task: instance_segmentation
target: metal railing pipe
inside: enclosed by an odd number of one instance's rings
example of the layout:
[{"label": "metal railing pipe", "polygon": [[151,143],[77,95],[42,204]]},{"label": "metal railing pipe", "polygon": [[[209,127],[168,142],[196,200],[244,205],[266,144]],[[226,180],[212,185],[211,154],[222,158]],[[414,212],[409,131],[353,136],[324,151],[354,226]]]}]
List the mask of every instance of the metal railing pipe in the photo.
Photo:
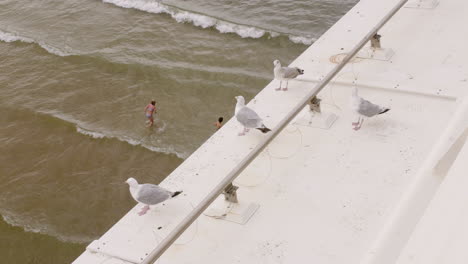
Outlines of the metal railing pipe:
[{"label": "metal railing pipe", "polygon": [[379,22],[347,55],[338,65],[325,76],[323,80],[316,85],[285,118],[281,120],[277,126],[269,133],[265,137],[236,167],[232,169],[230,173],[187,215],[158,245],[143,261],[141,264],[153,264],[174,242],[208,207],[223,191],[226,186],[234,181],[234,180],[266,147],[296,116],[308,103],[316,95],[333,79],[340,70],[342,70],[351,59],[377,32],[408,0],[402,0],[383,18]]}]

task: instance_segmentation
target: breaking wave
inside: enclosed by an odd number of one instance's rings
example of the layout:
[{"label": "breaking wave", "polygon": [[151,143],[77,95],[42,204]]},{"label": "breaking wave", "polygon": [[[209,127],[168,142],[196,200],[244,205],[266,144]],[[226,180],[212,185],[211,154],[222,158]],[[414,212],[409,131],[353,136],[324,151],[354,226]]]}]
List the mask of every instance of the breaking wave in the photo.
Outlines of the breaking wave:
[{"label": "breaking wave", "polygon": [[41,41],[35,41],[34,39],[17,35],[12,33],[4,32],[0,30],[0,41],[7,42],[7,43],[19,41],[19,42],[28,43],[35,43],[48,52],[62,57],[74,55],[61,50],[45,43]]},{"label": "breaking wave", "polygon": [[4,221],[11,226],[18,227],[22,228],[25,232],[35,233],[38,234],[45,235],[56,238],[60,241],[68,243],[88,243],[96,239],[95,237],[79,236],[68,236],[60,234],[45,225],[37,224],[30,224],[34,223],[33,219],[26,219],[17,217],[12,214],[5,212],[1,212],[1,215]]},{"label": "breaking wave", "polygon": [[304,36],[297,36],[273,31],[252,26],[238,24],[205,15],[195,13],[157,2],[149,0],[101,0],[105,3],[113,4],[114,5],[125,8],[135,9],[146,12],[157,14],[168,14],[179,23],[189,23],[202,28],[213,28],[222,33],[233,33],[243,38],[253,38],[270,37],[287,36],[293,43],[308,45],[312,44],[315,40],[315,38]]},{"label": "breaking wave", "polygon": [[171,148],[167,148],[157,147],[150,145],[144,143],[138,140],[131,138],[127,136],[109,135],[107,135],[103,133],[97,132],[82,128],[78,126],[76,128],[78,133],[89,136],[96,139],[108,138],[111,139],[116,139],[120,141],[125,142],[131,145],[136,146],[140,146],[154,152],[167,154],[172,155],[176,155],[179,159],[184,159],[188,157],[188,153],[180,153]]},{"label": "breaking wave", "polygon": [[89,136],[96,139],[100,139],[106,137],[105,135],[101,133],[88,130],[83,129],[78,126],[76,128],[78,133]]},{"label": "breaking wave", "polygon": [[[90,129],[88,124],[79,121],[65,114],[54,111],[37,111],[43,114],[52,116],[58,119],[66,122],[75,126],[78,133],[91,137],[95,139],[105,139],[103,138],[111,139],[115,139],[129,144],[135,146],[140,146],[154,152],[166,154],[170,155],[174,155],[181,159],[186,159],[190,153],[176,151],[173,147],[158,147],[145,143],[140,140],[135,139],[128,136],[122,135],[117,135],[109,133],[103,132],[97,132]],[[165,129],[165,122],[163,127],[158,129],[159,133],[160,132]]]}]

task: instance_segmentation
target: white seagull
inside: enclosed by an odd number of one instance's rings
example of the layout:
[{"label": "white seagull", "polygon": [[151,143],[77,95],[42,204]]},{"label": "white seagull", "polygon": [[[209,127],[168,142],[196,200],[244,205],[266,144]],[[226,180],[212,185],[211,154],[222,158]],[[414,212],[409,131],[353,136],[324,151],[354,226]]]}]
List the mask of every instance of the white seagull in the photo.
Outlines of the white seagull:
[{"label": "white seagull", "polygon": [[278,60],[274,60],[273,65],[274,63],[274,78],[280,81],[280,87],[274,90],[278,91],[282,89],[281,84],[282,86],[282,81],[286,81],[286,88],[283,88],[284,91],[288,90],[288,81],[295,78],[299,75],[302,75],[305,71],[296,67],[292,68],[293,67],[282,67],[280,61]]},{"label": "white seagull", "polygon": [[125,182],[129,184],[130,195],[138,202],[145,204],[141,211],[138,213],[140,216],[145,214],[151,208],[148,206],[158,204],[176,196],[183,192],[181,191],[171,192],[157,185],[151,184],[139,184],[134,178],[130,178]]},{"label": "white seagull", "polygon": [[243,124],[244,130],[237,135],[242,136],[247,132],[248,132],[250,128],[254,128],[259,130],[264,133],[272,131],[264,125],[261,119],[255,111],[245,106],[245,100],[243,96],[236,96],[237,103],[235,109],[235,116],[239,123]]},{"label": "white seagull", "polygon": [[371,117],[388,112],[391,109],[377,105],[358,96],[358,91],[356,87],[353,87],[352,96],[351,94],[350,102],[351,108],[359,117],[357,122],[352,122],[353,130],[359,130],[364,122],[364,118]]}]

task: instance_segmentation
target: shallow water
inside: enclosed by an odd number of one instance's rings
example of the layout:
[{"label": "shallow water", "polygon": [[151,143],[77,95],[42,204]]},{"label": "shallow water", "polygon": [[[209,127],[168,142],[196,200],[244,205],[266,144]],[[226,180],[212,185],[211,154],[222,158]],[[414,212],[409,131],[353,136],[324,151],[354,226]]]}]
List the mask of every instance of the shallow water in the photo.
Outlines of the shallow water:
[{"label": "shallow water", "polygon": [[[76,258],[90,241],[99,237],[134,205],[124,181],[131,176],[143,182],[159,183],[215,131],[213,124],[220,115],[230,119],[234,108],[234,96],[243,95],[249,100],[272,79],[272,61],[277,58],[287,65],[355,4],[357,0],[289,0],[239,1],[177,0],[158,2],[147,0],[22,1],[4,0],[0,2],[0,156],[0,213],[4,219],[0,223],[0,255],[3,263],[67,263]],[[156,98],[158,111],[153,128],[146,128],[143,108],[152,98]]]}]

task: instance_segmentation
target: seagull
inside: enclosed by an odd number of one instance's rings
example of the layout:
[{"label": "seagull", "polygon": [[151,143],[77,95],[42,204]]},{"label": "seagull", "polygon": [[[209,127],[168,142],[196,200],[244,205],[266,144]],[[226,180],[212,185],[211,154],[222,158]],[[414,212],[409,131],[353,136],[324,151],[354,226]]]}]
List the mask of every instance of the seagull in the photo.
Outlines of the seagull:
[{"label": "seagull", "polygon": [[284,91],[288,90],[288,81],[295,78],[299,75],[300,75],[304,74],[304,70],[300,69],[296,67],[292,68],[293,67],[282,67],[280,61],[278,60],[274,60],[273,65],[274,63],[274,78],[280,80],[280,87],[274,90],[278,91],[282,89],[281,88],[282,81],[286,81],[286,88],[283,88]]},{"label": "seagull", "polygon": [[245,135],[245,133],[249,131],[250,128],[254,128],[259,130],[264,133],[272,131],[264,125],[261,119],[255,111],[245,106],[245,100],[243,96],[236,96],[237,103],[235,109],[235,116],[238,121],[244,126],[244,130],[237,135],[241,136]]},{"label": "seagull", "polygon": [[358,95],[358,91],[356,87],[354,87],[352,93],[350,100],[351,109],[356,113],[359,117],[357,122],[352,122],[353,130],[359,130],[364,122],[364,118],[371,117],[388,112],[391,109],[374,104],[371,102],[364,99]]},{"label": "seagull", "polygon": [[138,184],[137,180],[133,178],[129,178],[126,182],[129,186],[130,194],[137,202],[145,204],[142,210],[137,214],[141,216],[145,214],[151,208],[148,206],[158,204],[176,196],[183,192],[181,191],[171,192],[157,185],[151,184]]}]

